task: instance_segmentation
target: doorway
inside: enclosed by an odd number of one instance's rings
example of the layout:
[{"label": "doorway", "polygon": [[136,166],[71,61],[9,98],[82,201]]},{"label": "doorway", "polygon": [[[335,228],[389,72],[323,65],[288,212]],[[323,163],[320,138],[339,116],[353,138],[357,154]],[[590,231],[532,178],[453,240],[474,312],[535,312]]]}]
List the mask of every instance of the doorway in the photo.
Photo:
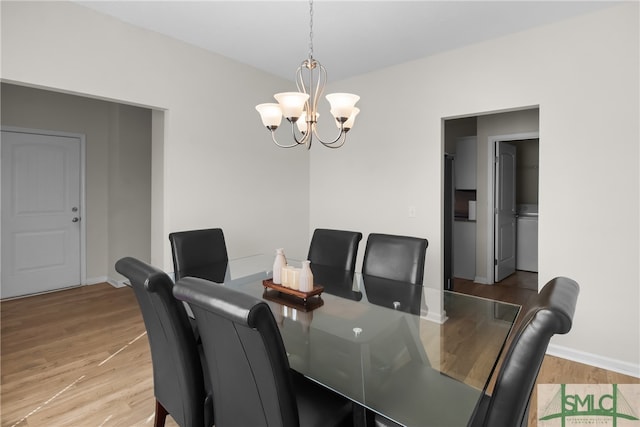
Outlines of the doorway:
[{"label": "doorway", "polygon": [[505,141],[499,141],[495,143],[494,175],[494,252],[494,281],[498,282],[515,273],[516,267],[516,165],[517,148],[513,143]]},{"label": "doorway", "polygon": [[[489,174],[488,199],[494,203],[488,203],[487,227],[493,239],[488,239],[487,260],[488,283],[493,284],[503,280],[520,270],[537,274],[537,240],[539,157],[539,132],[527,132],[525,133],[491,136],[489,140],[488,170],[493,172]],[[501,147],[513,147],[514,151],[507,156],[513,156],[515,179],[509,186],[513,191],[512,215],[505,214],[500,195],[500,177],[505,165],[501,161]],[[524,264],[521,259],[525,253],[529,256]],[[510,229],[512,234],[500,232],[506,229]],[[507,268],[501,261],[509,259]],[[535,224],[535,234],[530,231]],[[530,261],[529,257],[535,257],[535,262]],[[501,227],[508,223],[511,227]]]},{"label": "doorway", "polygon": [[[516,204],[537,204],[538,179],[539,107],[533,106],[501,112],[497,112],[443,119],[443,129],[445,162],[448,155],[456,156],[458,140],[473,137],[477,140],[477,159],[476,186],[472,188],[476,202],[475,242],[468,246],[473,248],[474,254],[468,257],[473,263],[472,270],[473,275],[467,277],[450,274],[455,256],[449,242],[455,240],[450,237],[452,225],[456,224],[455,218],[448,213],[453,209],[447,203],[443,210],[443,232],[444,288],[449,283],[453,283],[455,289],[456,279],[466,279],[468,283],[485,284],[495,284],[495,229],[494,218],[495,168],[494,164],[495,154],[495,145],[497,140],[510,141],[519,148],[525,148],[529,151],[535,151],[535,164],[522,164],[517,156],[517,174],[524,173],[535,177],[535,201],[522,201],[519,197],[524,194],[521,184],[523,180],[517,177],[516,182]],[[526,288],[538,280],[536,272],[525,274],[514,274],[515,278],[526,276],[526,280],[516,281]],[[447,179],[443,179],[443,194],[448,195],[452,189],[446,185]],[[455,187],[453,193],[461,193]],[[510,279],[510,285],[515,286],[514,281]],[[535,150],[528,149],[535,146]]]},{"label": "doorway", "polygon": [[[114,263],[122,256],[131,256],[150,262],[151,244],[151,227],[158,224],[152,222],[151,207],[152,185],[162,185],[161,169],[152,171],[152,142],[161,148],[164,125],[162,111],[75,95],[5,83],[2,83],[2,106],[0,120],[4,129],[48,129],[55,135],[70,131],[84,136],[86,148],[81,156],[86,165],[86,185],[82,193],[86,200],[86,208],[80,208],[79,224],[83,231],[86,227],[85,251],[86,257],[81,263],[81,285],[88,285],[107,282],[120,287],[123,278],[115,272]],[[153,161],[162,164],[162,149],[155,150]],[[161,204],[161,197],[155,201]]]},{"label": "doorway", "polygon": [[82,285],[84,278],[84,241],[85,229],[81,220],[84,209],[84,135],[20,129],[2,128],[2,204],[3,208],[1,232],[2,238],[2,299],[50,291],[63,288]]}]

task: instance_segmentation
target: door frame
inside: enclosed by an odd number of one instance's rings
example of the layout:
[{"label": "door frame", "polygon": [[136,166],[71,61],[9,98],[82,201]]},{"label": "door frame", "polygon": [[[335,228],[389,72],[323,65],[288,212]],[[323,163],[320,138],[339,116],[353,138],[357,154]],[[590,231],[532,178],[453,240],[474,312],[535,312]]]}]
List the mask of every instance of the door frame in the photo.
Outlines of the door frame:
[{"label": "door frame", "polygon": [[495,250],[495,179],[496,143],[503,141],[514,141],[532,139],[539,139],[539,131],[534,132],[529,132],[488,136],[487,165],[489,173],[487,173],[487,225],[487,245],[486,252],[487,256],[486,260],[487,272],[487,284],[495,284],[495,270],[494,266]]},{"label": "door frame", "polygon": [[[47,130],[9,126],[0,126],[1,131],[61,137],[77,138],[80,142],[80,208],[81,215],[80,228],[80,286],[87,285],[86,260],[86,221],[87,217],[86,202],[86,139],[85,134]],[[0,240],[2,237],[2,231],[0,227]]]}]

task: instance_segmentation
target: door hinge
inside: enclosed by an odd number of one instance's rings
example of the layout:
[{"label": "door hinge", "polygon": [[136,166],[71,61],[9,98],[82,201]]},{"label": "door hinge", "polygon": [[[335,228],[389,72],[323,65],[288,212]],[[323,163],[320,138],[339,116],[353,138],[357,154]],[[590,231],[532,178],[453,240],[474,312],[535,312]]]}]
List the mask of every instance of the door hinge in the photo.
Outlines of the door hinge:
[{"label": "door hinge", "polygon": [[494,266],[497,266],[498,264],[498,260],[496,259],[494,259]]}]

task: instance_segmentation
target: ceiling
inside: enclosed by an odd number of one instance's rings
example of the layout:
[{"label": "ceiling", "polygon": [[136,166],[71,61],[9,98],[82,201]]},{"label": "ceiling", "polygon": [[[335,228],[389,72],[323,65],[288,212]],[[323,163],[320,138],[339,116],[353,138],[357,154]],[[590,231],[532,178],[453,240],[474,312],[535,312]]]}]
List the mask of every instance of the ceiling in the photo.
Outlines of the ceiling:
[{"label": "ceiling", "polygon": [[[329,80],[339,80],[437,53],[595,11],[619,3],[611,1],[387,1],[341,1],[315,0],[313,7],[313,56],[327,68]],[[309,3],[304,0],[274,1],[138,1],[121,0],[117,1],[75,1],[82,5],[140,27],[155,31],[250,65],[270,73],[292,80],[297,66],[309,55]]]}]

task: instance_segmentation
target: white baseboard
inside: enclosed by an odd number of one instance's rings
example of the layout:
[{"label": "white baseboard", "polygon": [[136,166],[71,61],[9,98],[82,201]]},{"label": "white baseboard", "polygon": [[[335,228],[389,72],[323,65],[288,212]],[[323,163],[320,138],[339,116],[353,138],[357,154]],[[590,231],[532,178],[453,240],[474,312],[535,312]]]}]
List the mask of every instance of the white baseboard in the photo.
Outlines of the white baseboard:
[{"label": "white baseboard", "polygon": [[115,280],[110,278],[106,276],[100,276],[102,277],[88,278],[85,285],[94,285],[96,284],[107,283],[116,288],[120,288],[125,286],[129,286],[128,280]]},{"label": "white baseboard", "polygon": [[437,314],[435,314],[431,311],[426,312],[426,314],[424,310],[421,310],[420,317],[425,320],[439,324],[444,324],[448,319],[448,318],[445,311],[443,311]]},{"label": "white baseboard", "polygon": [[638,378],[640,378],[640,364],[635,364],[576,350],[566,347],[553,344],[550,344],[547,350],[547,354],[589,365],[597,367]]},{"label": "white baseboard", "polygon": [[106,276],[99,276],[101,277],[87,278],[86,281],[85,285],[93,285],[103,283],[109,283],[109,278]]},{"label": "white baseboard", "polygon": [[489,284],[488,278],[487,277],[475,276],[474,281],[474,283],[485,284]]},{"label": "white baseboard", "polygon": [[121,288],[126,286],[130,286],[130,284],[128,280],[117,280],[109,279],[108,282],[111,285],[116,288]]}]

